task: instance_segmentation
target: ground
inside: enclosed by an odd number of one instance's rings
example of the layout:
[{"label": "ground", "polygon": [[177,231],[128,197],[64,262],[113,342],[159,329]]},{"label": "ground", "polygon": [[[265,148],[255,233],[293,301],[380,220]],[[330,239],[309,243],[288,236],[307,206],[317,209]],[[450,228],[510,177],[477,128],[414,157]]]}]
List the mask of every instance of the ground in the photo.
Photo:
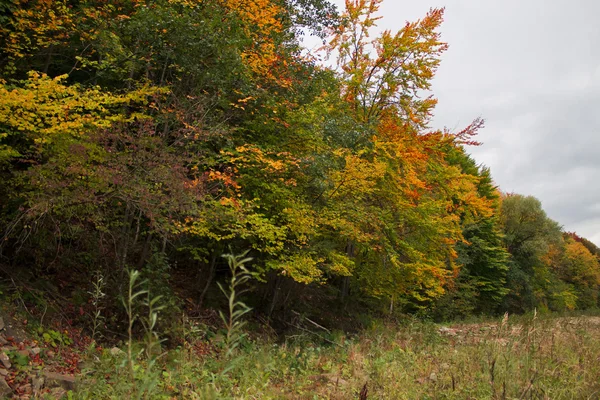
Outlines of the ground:
[{"label": "ground", "polygon": [[127,346],[103,348],[77,329],[44,326],[28,321],[23,314],[5,310],[1,312],[5,326],[0,331],[1,352],[10,365],[0,369],[7,386],[3,386],[5,395],[17,398],[45,398],[120,399],[124,398],[197,399],[491,399],[600,399],[600,316],[553,316],[545,315],[509,316],[469,323],[434,324],[409,317],[395,321],[374,321],[369,328],[357,334],[349,335],[342,332],[326,332],[314,326],[280,338],[264,335],[246,337],[232,356],[225,356],[221,333],[201,326],[183,342],[154,357],[145,358],[143,343],[136,344],[135,379],[133,384],[127,372]]}]

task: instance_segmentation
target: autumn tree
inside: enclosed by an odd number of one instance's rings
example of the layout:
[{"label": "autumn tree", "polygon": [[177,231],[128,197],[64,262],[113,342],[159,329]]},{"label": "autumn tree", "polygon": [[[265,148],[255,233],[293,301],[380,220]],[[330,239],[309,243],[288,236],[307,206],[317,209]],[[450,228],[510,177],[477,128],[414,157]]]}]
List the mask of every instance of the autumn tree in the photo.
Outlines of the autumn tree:
[{"label": "autumn tree", "polygon": [[598,306],[598,292],[600,284],[600,265],[596,256],[589,251],[582,243],[567,236],[564,246],[564,253],[560,264],[556,266],[556,272],[561,279],[568,284],[573,285],[577,299],[577,307],[581,309],[592,308]]},{"label": "autumn tree", "polygon": [[[530,309],[536,306],[536,297],[534,293],[534,287],[536,283],[536,270],[543,268],[541,259],[550,249],[552,245],[560,245],[561,237],[561,229],[558,223],[548,218],[541,205],[539,200],[531,196],[524,196],[516,194],[509,194],[502,199],[501,218],[506,245],[511,257],[510,267],[508,275],[508,284],[511,291],[506,301],[506,306],[511,309],[521,310]],[[537,276],[542,276],[541,271],[537,271]]]},{"label": "autumn tree", "polygon": [[[334,154],[339,160],[338,167],[332,170],[330,192],[322,197],[329,220],[324,225],[339,236],[339,252],[351,261],[353,281],[358,291],[411,307],[426,305],[431,298],[439,297],[457,270],[455,244],[462,240],[461,215],[491,215],[490,202],[477,193],[477,177],[466,174],[458,167],[450,164],[449,152],[461,148],[462,140],[473,135],[481,124],[477,122],[460,133],[428,132],[427,127],[436,100],[432,97],[420,98],[421,92],[429,89],[441,54],[447,47],[440,39],[438,29],[442,21],[443,9],[433,9],[422,20],[407,24],[395,34],[387,31],[373,39],[370,35],[379,18],[377,14],[381,1],[346,1],[346,11],[342,17],[343,23],[327,47],[329,53],[337,56],[337,74],[342,84],[338,91],[352,125],[350,132],[339,134],[353,139]],[[343,284],[342,295],[348,287]]]},{"label": "autumn tree", "polygon": [[[575,235],[563,238],[557,224],[547,218],[536,199],[513,195],[500,199],[489,172],[467,155],[484,120],[478,119],[459,132],[429,128],[436,101],[429,89],[446,46],[440,35],[444,9],[431,9],[422,19],[404,24],[398,31],[375,34],[381,0],[347,0],[340,14],[327,0],[183,0],[137,1],[12,0],[0,4],[0,233],[0,260],[34,280],[40,276],[86,293],[90,273],[103,273],[115,302],[128,268],[142,270],[175,309],[185,300],[193,310],[216,305],[215,282],[228,277],[220,255],[229,248],[250,251],[256,284],[252,302],[270,317],[296,306],[350,309],[355,303],[406,312],[435,309],[442,318],[542,306],[555,310],[589,307],[597,300],[597,247]],[[301,36],[314,33],[337,63],[331,68],[301,48]]]},{"label": "autumn tree", "polygon": [[492,181],[489,169],[478,166],[474,160],[463,152],[455,150],[451,156],[452,162],[460,166],[463,172],[478,178],[477,187],[477,194],[490,202],[492,214],[473,216],[463,216],[462,221],[463,236],[464,240],[456,243],[457,259],[460,269],[448,292],[436,304],[435,314],[438,319],[448,320],[459,317],[465,317],[474,313],[492,314],[498,311],[508,291],[506,278],[508,269],[509,254],[504,245],[499,218],[500,200],[500,193]]}]

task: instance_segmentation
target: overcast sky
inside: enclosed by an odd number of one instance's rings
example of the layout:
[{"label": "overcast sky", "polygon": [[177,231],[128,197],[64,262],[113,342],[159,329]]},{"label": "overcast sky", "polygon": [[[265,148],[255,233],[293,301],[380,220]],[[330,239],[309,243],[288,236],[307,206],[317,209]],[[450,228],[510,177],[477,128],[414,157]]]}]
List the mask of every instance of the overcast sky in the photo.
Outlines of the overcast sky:
[{"label": "overcast sky", "polygon": [[[503,191],[532,195],[540,199],[548,215],[562,224],[567,231],[574,231],[600,245],[600,163],[600,0],[385,0],[381,8],[383,19],[378,22],[381,29],[399,30],[407,20],[413,21],[424,16],[430,7],[446,7],[445,21],[442,27],[443,40],[449,43],[450,48],[444,55],[433,85],[433,93],[439,100],[432,127],[439,128],[461,129],[479,115],[486,120],[486,127],[480,134],[481,147],[470,149],[476,161],[490,167],[495,181]],[[342,10],[344,0],[332,0]]]}]

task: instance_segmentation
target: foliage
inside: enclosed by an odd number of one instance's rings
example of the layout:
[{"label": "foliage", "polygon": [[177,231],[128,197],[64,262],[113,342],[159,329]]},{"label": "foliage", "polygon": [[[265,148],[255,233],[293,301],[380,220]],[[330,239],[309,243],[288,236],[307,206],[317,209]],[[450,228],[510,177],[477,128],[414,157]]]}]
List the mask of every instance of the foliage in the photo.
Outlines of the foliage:
[{"label": "foliage", "polygon": [[102,322],[104,318],[101,311],[105,308],[102,305],[102,300],[107,295],[103,292],[105,285],[104,278],[99,272],[92,283],[94,289],[89,293],[91,297],[91,302],[93,307],[92,330],[91,335],[92,339],[96,339],[96,336],[100,334]]},{"label": "foliage", "polygon": [[[159,312],[165,307],[160,304],[161,296],[151,296],[150,291],[146,289],[147,281],[140,281],[140,272],[135,270],[130,270],[129,275],[127,292],[123,302],[127,315],[128,321],[127,331],[128,335],[127,350],[127,363],[129,375],[131,391],[130,396],[134,398],[139,398],[146,397],[153,391],[156,384],[156,374],[154,367],[159,356],[161,341],[156,330]],[[137,321],[141,322],[145,334],[144,341],[144,347],[142,352],[136,354],[134,347],[134,325]],[[138,359],[143,351],[146,356],[146,364],[140,380],[136,372],[140,369],[138,363]],[[146,308],[147,312],[146,316],[140,315],[139,308],[140,303]]]},{"label": "foliage", "polygon": [[494,314],[498,309],[508,292],[507,283],[508,262],[510,254],[506,251],[503,240],[502,228],[498,217],[500,204],[497,189],[492,182],[489,170],[477,166],[474,160],[467,156],[462,152],[455,151],[451,154],[453,162],[461,167],[464,173],[477,177],[477,193],[489,202],[489,207],[493,210],[493,214],[475,215],[463,215],[462,225],[464,241],[457,244],[457,262],[462,266],[447,295],[437,303],[434,312],[438,319],[447,320],[459,317],[463,318],[475,313]]},{"label": "foliage", "polygon": [[[376,398],[591,398],[599,392],[597,320],[564,319],[546,320],[538,314],[597,308],[600,304],[600,248],[574,233],[565,233],[532,196],[500,193],[489,170],[468,155],[485,120],[478,118],[459,131],[431,129],[436,100],[430,88],[447,46],[440,35],[445,9],[437,7],[395,31],[376,32],[383,0],[346,0],[342,11],[326,0],[180,0],[136,1],[8,0],[0,5],[0,274],[25,287],[13,296],[33,315],[54,300],[66,305],[59,319],[84,327],[96,340],[75,398],[356,398],[363,388]],[[437,320],[467,319],[482,315],[501,315],[508,311],[535,314],[521,319],[506,315],[500,322],[443,328],[406,314]],[[38,342],[53,350],[78,343],[54,328],[40,328]],[[300,39],[310,33],[324,43],[322,51],[306,52]],[[127,352],[101,349],[125,337]],[[241,255],[221,254],[227,248],[250,249]],[[25,369],[27,360],[12,351],[10,357]],[[324,64],[321,57],[336,58]]]},{"label": "foliage", "polygon": [[[450,399],[507,397],[593,398],[598,388],[599,367],[596,361],[599,354],[597,317],[568,316],[555,318],[528,315],[523,317],[509,316],[477,323],[440,326],[408,318],[400,325],[379,322],[358,336],[330,335],[336,346],[301,335],[292,336],[279,343],[257,338],[240,351],[239,367],[226,376],[217,375],[223,364],[212,355],[199,358],[195,353],[187,354],[183,349],[173,350],[170,363],[164,363],[164,372],[153,394],[156,398],[173,397],[196,399],[238,399],[250,397],[269,399],[292,398],[356,398],[366,382],[370,397],[407,399],[441,397]],[[123,385],[115,365],[117,361],[106,350],[95,363],[99,376],[110,376],[111,384],[107,384],[105,379],[85,379],[82,384],[86,391],[74,396],[81,399],[92,393],[99,399],[117,398]]]},{"label": "foliage", "polygon": [[[333,309],[341,311],[322,325],[334,324],[366,307],[374,314],[416,313],[443,319],[517,311],[586,309],[598,306],[600,249],[582,237],[563,233],[559,225],[547,217],[537,199],[515,194],[501,195],[488,168],[477,164],[467,153],[484,121],[478,118],[460,131],[434,130],[430,127],[436,100],[430,88],[447,46],[440,34],[445,9],[433,8],[419,20],[376,34],[382,0],[348,0],[340,12],[327,0],[181,0],[137,1],[13,0],[0,4],[0,265],[62,288],[92,320],[84,323],[98,339],[128,327],[130,384],[144,382],[139,370],[152,371],[161,350],[157,330],[176,344],[180,313],[196,316],[221,303],[217,283],[229,278],[226,346],[231,353],[244,337],[241,318],[249,309],[237,299],[241,289],[250,291],[244,301],[283,329],[300,304],[310,313]],[[307,53],[300,43],[304,34],[313,34],[324,42],[323,53]],[[248,248],[247,258],[230,255],[225,266],[220,256],[225,248]],[[145,358],[132,354],[135,339],[145,339]],[[318,62],[320,56],[336,58],[331,65]],[[158,320],[159,308],[168,307],[171,312]],[[116,305],[119,297],[126,299],[124,310]],[[131,387],[138,395],[150,389]]]},{"label": "foliage", "polygon": [[501,221],[503,226],[506,246],[511,255],[510,270],[508,276],[508,286],[512,291],[506,299],[506,306],[512,310],[522,310],[532,309],[544,302],[536,292],[536,285],[541,282],[540,275],[540,269],[543,263],[541,258],[550,250],[552,245],[558,245],[561,241],[561,231],[558,223],[548,218],[542,208],[540,201],[533,197],[511,194],[502,199]]},{"label": "foliage", "polygon": [[238,299],[245,290],[243,286],[251,279],[252,275],[244,265],[253,259],[244,257],[248,252],[246,252],[239,255],[227,254],[223,256],[227,260],[231,273],[231,278],[227,290],[219,284],[219,287],[228,300],[228,311],[227,315],[220,311],[220,316],[227,330],[227,335],[225,341],[227,357],[231,356],[241,342],[245,335],[242,330],[245,324],[242,317],[252,310]]}]

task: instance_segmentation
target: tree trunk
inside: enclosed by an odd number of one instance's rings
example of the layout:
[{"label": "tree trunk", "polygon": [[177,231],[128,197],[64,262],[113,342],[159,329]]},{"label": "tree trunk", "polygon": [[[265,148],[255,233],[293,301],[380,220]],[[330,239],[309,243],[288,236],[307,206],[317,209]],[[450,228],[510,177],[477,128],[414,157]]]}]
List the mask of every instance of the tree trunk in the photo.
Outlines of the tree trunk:
[{"label": "tree trunk", "polygon": [[138,261],[137,266],[138,269],[142,268],[147,258],[148,252],[149,252],[152,235],[152,233],[148,233],[145,240],[141,255]]},{"label": "tree trunk", "polygon": [[281,290],[281,285],[282,279],[281,275],[278,274],[276,279],[272,297],[271,301],[267,315],[268,319],[270,319],[276,306],[278,297],[279,297],[279,293]]},{"label": "tree trunk", "polygon": [[[348,276],[343,277],[341,282],[340,299],[342,303],[345,303],[349,294],[350,284],[350,277]],[[348,240],[346,247],[346,254],[348,258],[354,258],[355,248],[354,244],[352,241]]]},{"label": "tree trunk", "polygon": [[199,308],[202,308],[203,303],[209,288],[214,278],[216,270],[216,261],[217,257],[218,249],[214,249],[212,253],[210,262],[209,267],[208,276],[204,287],[199,296],[198,300]]},{"label": "tree trunk", "polygon": [[130,206],[128,204],[125,212],[123,226],[121,236],[122,245],[121,250],[120,258],[119,262],[121,271],[124,271],[126,268],[129,246],[129,238],[133,216],[133,213]]}]

